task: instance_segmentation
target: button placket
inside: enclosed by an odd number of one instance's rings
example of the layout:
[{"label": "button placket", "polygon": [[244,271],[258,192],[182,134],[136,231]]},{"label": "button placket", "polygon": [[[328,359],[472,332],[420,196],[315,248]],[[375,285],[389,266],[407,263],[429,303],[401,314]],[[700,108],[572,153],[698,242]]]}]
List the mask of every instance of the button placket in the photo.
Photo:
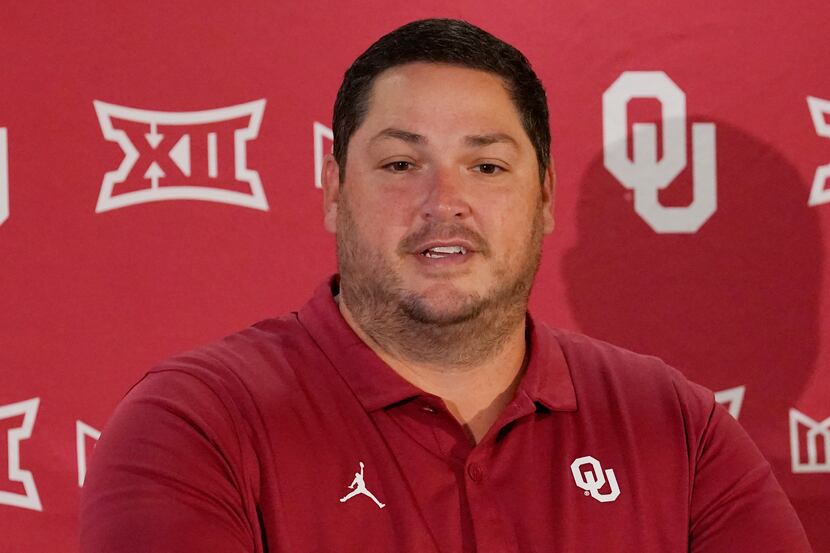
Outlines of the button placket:
[{"label": "button placket", "polygon": [[493,483],[487,483],[488,472],[494,468],[488,464],[492,461],[492,451],[488,443],[479,444],[468,460],[466,466],[466,488],[470,512],[472,518],[478,551],[485,553],[497,552],[502,553],[517,553],[518,549],[514,540],[510,538],[510,530],[506,525],[506,519],[500,511],[501,503],[492,495],[498,491],[491,488]]},{"label": "button placket", "polygon": [[467,467],[467,473],[470,479],[475,482],[480,482],[484,477],[484,469],[479,462],[470,462]]}]

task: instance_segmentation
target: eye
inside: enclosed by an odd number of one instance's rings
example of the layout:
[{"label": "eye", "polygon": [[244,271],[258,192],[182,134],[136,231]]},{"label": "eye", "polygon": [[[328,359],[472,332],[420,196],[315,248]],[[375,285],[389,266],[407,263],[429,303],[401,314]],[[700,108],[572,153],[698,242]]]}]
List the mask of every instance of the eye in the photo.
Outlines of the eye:
[{"label": "eye", "polygon": [[414,163],[407,161],[394,161],[383,166],[384,168],[389,170],[393,172],[399,173],[406,172],[414,168]]},{"label": "eye", "polygon": [[497,174],[504,171],[504,168],[492,163],[483,163],[476,166],[476,170],[482,174],[493,175]]}]

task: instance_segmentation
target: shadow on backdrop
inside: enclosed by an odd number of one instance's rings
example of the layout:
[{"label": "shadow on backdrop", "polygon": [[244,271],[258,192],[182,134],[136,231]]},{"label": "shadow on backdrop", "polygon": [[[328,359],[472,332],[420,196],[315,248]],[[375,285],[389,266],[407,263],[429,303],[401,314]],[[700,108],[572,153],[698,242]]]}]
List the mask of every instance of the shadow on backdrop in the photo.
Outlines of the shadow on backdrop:
[{"label": "shadow on backdrop", "polygon": [[[793,405],[813,367],[818,347],[818,302],[821,280],[822,250],[818,217],[806,202],[808,188],[795,169],[771,147],[726,124],[717,123],[718,209],[695,234],[658,234],[633,210],[633,192],[624,188],[604,167],[601,154],[594,159],[580,183],[577,210],[578,243],[563,258],[563,276],[571,309],[583,332],[633,350],[660,356],[692,378],[716,390],[746,384],[747,394],[741,415],[742,422],[750,422],[771,409],[782,410],[786,428],[786,410]],[[659,196],[664,205],[682,205],[691,199],[689,168]]]},{"label": "shadow on backdrop", "polygon": [[[730,125],[716,122],[717,156],[717,210],[695,234],[657,234],[634,210],[634,192],[623,187],[604,167],[602,153],[595,157],[579,184],[577,211],[578,243],[564,255],[562,267],[569,305],[582,332],[638,352],[656,355],[682,371],[689,378],[716,391],[742,385],[747,389],[739,419],[773,464],[778,477],[789,493],[804,487],[790,471],[788,415],[813,370],[819,346],[819,299],[823,259],[819,221],[814,210],[807,206],[808,187],[791,164],[773,148]],[[691,151],[687,168],[658,198],[666,206],[687,206],[692,198]],[[813,526],[812,509],[827,508],[827,491],[808,494],[798,507],[806,526]]]}]

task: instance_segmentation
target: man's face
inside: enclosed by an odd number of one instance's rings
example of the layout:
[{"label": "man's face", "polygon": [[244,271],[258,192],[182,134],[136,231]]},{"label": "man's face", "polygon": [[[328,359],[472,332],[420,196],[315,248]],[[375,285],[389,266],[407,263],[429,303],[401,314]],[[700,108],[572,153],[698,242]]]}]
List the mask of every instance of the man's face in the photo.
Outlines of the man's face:
[{"label": "man's face", "polygon": [[524,301],[537,267],[542,235],[553,228],[551,209],[552,179],[550,171],[540,186],[536,153],[520,122],[519,115],[501,79],[487,72],[441,64],[413,63],[386,70],[374,82],[365,119],[349,141],[344,183],[338,186],[339,168],[331,157],[324,168],[326,227],[337,233],[338,260],[346,302],[393,302],[421,323],[451,324],[475,317],[484,307]]}]

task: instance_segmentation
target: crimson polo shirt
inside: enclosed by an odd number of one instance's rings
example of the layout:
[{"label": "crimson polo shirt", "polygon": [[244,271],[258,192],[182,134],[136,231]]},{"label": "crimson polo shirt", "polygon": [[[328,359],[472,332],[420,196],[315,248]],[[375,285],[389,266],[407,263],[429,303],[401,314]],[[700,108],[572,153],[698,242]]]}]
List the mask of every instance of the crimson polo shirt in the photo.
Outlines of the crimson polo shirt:
[{"label": "crimson polo shirt", "polygon": [[332,296],[335,280],[320,289],[298,314],[262,322],[211,345],[168,360],[148,373],[125,397],[104,430],[92,460],[82,495],[81,548],[82,553],[418,552],[729,552],[810,552],[803,529],[765,460],[741,428],[704,388],[691,383],[661,361],[528,320],[529,361],[515,396],[480,443],[472,445],[441,399],[411,385],[380,360],[342,319]]}]

